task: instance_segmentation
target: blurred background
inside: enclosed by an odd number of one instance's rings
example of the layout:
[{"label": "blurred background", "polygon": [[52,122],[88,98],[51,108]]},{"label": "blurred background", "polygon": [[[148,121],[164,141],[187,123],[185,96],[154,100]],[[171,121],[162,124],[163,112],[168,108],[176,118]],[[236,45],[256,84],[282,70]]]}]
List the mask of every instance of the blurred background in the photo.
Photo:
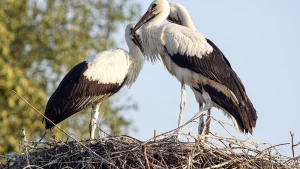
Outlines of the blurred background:
[{"label": "blurred background", "polygon": [[[128,22],[137,22],[152,0],[141,1],[133,0],[89,0],[85,1],[71,0],[67,1],[57,0],[29,0],[25,3],[17,0],[1,0],[0,5],[0,139],[0,154],[19,150],[18,146],[22,127],[26,128],[28,139],[38,140],[44,131],[44,124],[40,123],[43,118],[10,91],[15,90],[43,113],[47,100],[57,86],[63,76],[74,66],[89,56],[106,49],[118,47],[127,48],[124,38],[124,29]],[[249,1],[230,1],[177,0],[188,9],[196,27],[204,36],[212,40],[223,52],[245,85],[248,95],[252,101],[258,113],[258,120],[253,136],[249,135],[252,140],[274,144],[290,142],[290,131],[295,133],[295,141],[300,141],[300,129],[298,103],[300,92],[298,88],[300,81],[298,77],[300,52],[298,48],[300,36],[299,8],[300,2],[295,0],[287,1],[273,0],[261,1],[257,0]],[[166,71],[161,61],[154,64],[146,62],[144,67],[136,83],[129,89],[125,88],[101,106],[102,117],[100,121],[100,128],[111,135],[127,134],[141,140],[146,140],[153,137],[153,129],[159,134],[176,128],[179,113],[180,95],[180,83]],[[63,122],[59,126],[79,137],[85,139],[89,138],[88,131],[88,121],[90,117],[90,110],[76,114]],[[191,90],[187,87],[187,105],[185,110],[184,121],[188,120],[198,112],[198,105]],[[212,123],[212,132],[222,136],[228,136],[227,132],[217,123]],[[213,109],[212,114],[216,119],[231,123],[219,110]],[[185,128],[185,132],[197,133],[197,123]],[[66,139],[65,135],[54,129],[55,136],[62,140]],[[245,139],[243,135],[230,128],[230,132],[238,138]],[[290,154],[290,146],[280,147],[282,153]],[[300,150],[298,146],[295,152],[298,156]]]},{"label": "blurred background", "polygon": [[[34,140],[38,140],[42,135],[44,131],[44,124],[42,124],[42,117],[28,106],[11,91],[14,90],[26,99],[39,110],[43,113],[48,99],[55,89],[64,75],[74,66],[82,61],[89,56],[110,48],[115,48],[119,45],[116,39],[113,35],[120,32],[123,35],[117,39],[124,39],[124,28],[120,25],[126,25],[136,15],[140,13],[140,4],[129,0],[89,0],[85,1],[73,0],[66,1],[60,0],[30,0],[26,1],[10,0],[2,0],[0,4],[0,91],[0,153],[5,153],[15,151],[19,152],[18,146],[20,139],[20,132],[22,127],[26,128],[27,139]],[[129,100],[133,95],[126,94],[112,99],[102,104],[101,108],[101,112],[105,112],[102,117],[102,122],[100,127],[108,133],[114,135],[122,133],[127,134],[133,125],[131,121],[124,116],[121,111],[131,112],[137,110],[136,102]],[[72,117],[59,124],[61,128],[81,138],[89,138],[88,129],[88,121],[90,117],[89,109]],[[56,129],[53,134],[59,139],[65,140],[67,137]],[[46,138],[51,138],[50,133]]]}]

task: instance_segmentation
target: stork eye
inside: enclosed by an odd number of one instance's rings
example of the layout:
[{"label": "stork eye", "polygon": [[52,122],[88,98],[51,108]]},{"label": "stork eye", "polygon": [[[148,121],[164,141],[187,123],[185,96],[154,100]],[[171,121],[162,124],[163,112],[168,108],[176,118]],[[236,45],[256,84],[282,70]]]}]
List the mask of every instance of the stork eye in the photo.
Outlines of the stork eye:
[{"label": "stork eye", "polygon": [[158,4],[154,4],[151,6],[151,10],[153,10],[157,5]]},{"label": "stork eye", "polygon": [[135,35],[135,32],[133,28],[130,28],[130,33],[131,35]]}]

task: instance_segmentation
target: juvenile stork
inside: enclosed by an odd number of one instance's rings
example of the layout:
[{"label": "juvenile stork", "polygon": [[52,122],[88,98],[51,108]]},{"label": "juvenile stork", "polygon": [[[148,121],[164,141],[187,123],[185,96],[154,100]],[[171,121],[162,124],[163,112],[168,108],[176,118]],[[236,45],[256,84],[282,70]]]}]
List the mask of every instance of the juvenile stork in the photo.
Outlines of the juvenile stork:
[{"label": "juvenile stork", "polygon": [[[170,5],[170,13],[167,19],[170,22],[187,27],[194,30],[197,30],[193,23],[188,11],[187,10],[184,6],[180,4],[175,2],[172,2],[168,5]],[[208,109],[207,117],[206,122],[206,127],[205,134],[209,134],[211,128],[210,123],[211,125],[211,109]],[[220,105],[223,103],[219,103],[214,101],[213,102],[218,105],[218,107],[222,109],[226,114],[227,115],[235,122],[234,117],[230,115],[229,111],[232,111],[225,105]],[[202,133],[203,128],[204,124],[203,116],[200,116],[199,121],[198,133]],[[231,68],[230,64],[224,55],[222,54],[223,59],[227,61],[229,67]],[[213,42],[208,39],[206,39],[208,43],[209,43],[213,46],[217,46],[213,44]],[[179,126],[181,126],[181,123],[182,119],[179,119],[180,123]],[[234,126],[237,128],[238,128],[238,126]],[[181,118],[183,117],[181,116],[180,116]],[[233,110],[236,111],[238,110]]]},{"label": "juvenile stork", "polygon": [[[57,124],[74,114],[82,110],[92,107],[92,112],[89,127],[91,141],[94,137],[94,133],[96,128],[96,124],[99,113],[98,109],[101,102],[108,98],[120,90],[125,85],[131,86],[135,82],[144,63],[144,57],[140,50],[140,43],[132,34],[133,24],[129,24],[126,28],[125,33],[125,37],[129,50],[129,52],[123,49],[114,49],[101,52],[94,56],[88,58],[71,69],[63,79],[48,101],[44,115],[56,124]],[[53,129],[53,124],[46,120],[46,129]]]},{"label": "juvenile stork", "polygon": [[[180,4],[175,2],[171,2],[170,4],[169,2],[170,8],[170,12],[167,18],[168,21],[176,24],[184,26],[197,31],[196,27],[195,27],[187,10]],[[178,127],[182,125],[182,121],[185,105],[186,101],[185,94],[185,87],[183,84],[182,91],[182,100],[180,105],[181,109],[179,117]],[[206,127],[205,134],[209,134],[210,130],[211,118],[211,108],[207,110],[207,112]],[[202,114],[199,118],[198,134],[201,134],[203,131],[204,122]],[[199,91],[195,91],[193,92],[197,92]]]},{"label": "juvenile stork", "polygon": [[183,85],[188,84],[192,89],[199,104],[200,112],[205,111],[214,106],[221,109],[226,113],[230,114],[233,118],[236,126],[239,131],[252,134],[252,131],[256,124],[257,116],[254,108],[245,91],[243,84],[231,67],[228,61],[217,47],[212,42],[207,39],[196,30],[172,23],[167,23],[159,26],[170,14],[170,6],[166,0],[155,0],[150,5],[147,11],[135,26],[134,31],[142,27],[139,32],[144,52],[148,60],[157,61],[159,54],[163,62],[169,73],[176,77]]}]

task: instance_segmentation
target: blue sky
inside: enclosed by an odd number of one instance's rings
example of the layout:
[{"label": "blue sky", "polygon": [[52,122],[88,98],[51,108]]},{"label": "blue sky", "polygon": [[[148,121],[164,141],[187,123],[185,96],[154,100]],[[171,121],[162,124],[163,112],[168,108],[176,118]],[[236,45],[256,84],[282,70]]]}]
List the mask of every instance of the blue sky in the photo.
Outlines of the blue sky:
[{"label": "blue sky", "polygon": [[[299,60],[300,54],[300,23],[299,19],[300,15],[300,1],[292,0],[288,1],[272,0],[258,1],[260,0],[244,1],[237,1],[229,0],[225,1],[183,0],[178,0],[178,2],[184,5],[188,10],[198,31],[211,40],[221,49],[245,85],[248,95],[252,101],[258,113],[258,120],[252,139],[258,142],[265,142],[276,144],[290,142],[289,130],[295,133],[295,141],[300,141],[300,114],[298,109],[300,92],[299,88],[300,82],[298,73],[300,72]],[[142,140],[147,140],[153,136],[153,130],[156,129],[158,134],[176,128],[178,119],[180,98],[180,83],[168,73],[161,62],[157,62],[156,64],[146,63],[137,81],[128,92],[139,105],[139,111],[133,114],[127,114],[128,118],[132,119],[138,131],[137,133],[132,132],[130,135]],[[191,90],[187,87],[187,104],[184,117],[184,121],[189,120],[198,110],[198,105]],[[213,109],[212,114],[215,118],[231,123],[220,111]],[[226,135],[226,133],[218,124],[212,123],[212,132],[221,135]],[[142,13],[144,13],[151,2],[150,0],[141,1],[143,8]],[[196,124],[185,129],[186,132],[197,132]],[[283,153],[290,154],[290,145],[282,148]],[[232,130],[231,130],[237,138],[242,135]],[[296,152],[300,153],[300,148],[298,147]],[[127,48],[124,43],[124,48]]]}]

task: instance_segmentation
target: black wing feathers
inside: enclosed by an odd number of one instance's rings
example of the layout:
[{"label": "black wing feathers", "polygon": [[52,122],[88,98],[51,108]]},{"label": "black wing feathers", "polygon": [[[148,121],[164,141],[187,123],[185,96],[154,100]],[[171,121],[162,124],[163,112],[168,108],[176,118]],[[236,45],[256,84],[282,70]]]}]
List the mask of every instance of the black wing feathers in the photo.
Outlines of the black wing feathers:
[{"label": "black wing feathers", "polygon": [[230,63],[223,53],[222,52],[211,40],[207,39],[206,38],[207,42],[208,43],[209,43],[219,55],[219,57],[221,57],[229,67],[230,74],[234,80],[235,81],[235,85],[237,85],[239,89],[240,93],[242,93],[242,94],[245,100],[247,97],[245,95],[245,88],[240,79],[232,68]]},{"label": "black wing feathers", "polygon": [[[123,86],[126,79],[123,80],[125,81],[121,84],[116,83],[102,84],[97,81],[89,81],[83,74],[87,68],[87,62],[82,62],[69,71],[69,72],[63,79],[55,91],[49,99],[46,108],[45,112],[45,116],[51,120],[56,124],[57,124],[65,119],[78,112],[100,103],[103,99],[107,98],[120,90],[121,87]],[[46,120],[46,129],[52,128],[54,126]]]},{"label": "black wing feathers", "polygon": [[[171,56],[170,57],[174,63],[183,68],[186,68],[202,75],[209,79],[219,83],[225,86],[234,93],[238,100],[240,104],[239,113],[245,127],[247,131],[252,132],[252,127],[255,127],[255,123],[257,119],[256,111],[253,106],[251,102],[246,94],[245,88],[240,79],[231,67],[229,62],[222,52],[213,42],[208,39],[206,39],[209,44],[213,47],[213,51],[211,53],[204,55],[200,58],[196,56],[189,56],[185,54],[183,55],[179,53]],[[215,92],[209,93],[211,97]]]},{"label": "black wing feathers", "polygon": [[237,107],[233,101],[221,92],[220,92],[213,87],[209,85],[203,85],[203,87],[206,92],[210,94],[212,101],[232,115],[236,120],[238,125],[239,125],[239,128],[244,129],[247,134],[248,130],[244,127],[241,117],[239,113],[240,112],[239,107]]},{"label": "black wing feathers", "polygon": [[242,83],[239,78],[236,74],[231,68],[230,64],[221,51],[210,41],[208,41],[210,45],[214,48],[212,53],[205,55],[200,58],[196,56],[190,56],[182,55],[178,53],[172,56],[171,55],[172,62],[173,61],[178,65],[183,68],[187,68],[197,73],[203,74],[202,75],[225,86],[233,92],[236,96],[239,101],[243,100],[247,100],[245,89]]},{"label": "black wing feathers", "polygon": [[214,49],[215,50],[219,52],[220,54],[221,52],[221,56],[222,55],[224,60],[229,67],[231,68],[231,64],[230,63],[222,52],[211,40],[207,39],[206,39],[208,44],[210,44]]}]

